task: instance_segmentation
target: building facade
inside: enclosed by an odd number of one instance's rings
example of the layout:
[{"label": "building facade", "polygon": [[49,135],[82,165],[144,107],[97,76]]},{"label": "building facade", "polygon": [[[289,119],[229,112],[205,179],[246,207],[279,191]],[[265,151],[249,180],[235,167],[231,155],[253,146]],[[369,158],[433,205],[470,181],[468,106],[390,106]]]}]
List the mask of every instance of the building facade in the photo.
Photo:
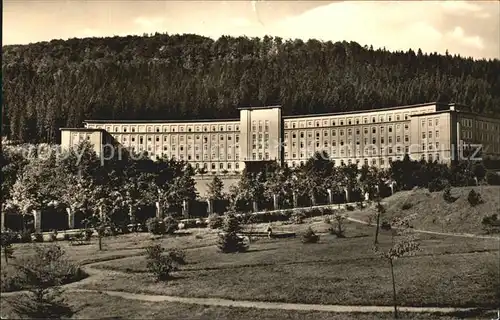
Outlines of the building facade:
[{"label": "building facade", "polygon": [[106,148],[111,148],[110,141],[124,148],[138,152],[145,152],[154,159],[164,157],[186,161],[196,168],[205,168],[206,172],[216,174],[241,172],[247,163],[253,161],[274,161],[294,167],[304,163],[317,152],[324,152],[337,165],[356,163],[359,167],[364,164],[385,168],[389,167],[391,161],[400,160],[407,154],[413,159],[435,160],[446,163],[459,159],[467,145],[472,150],[482,150],[476,155],[500,160],[500,119],[493,118],[467,112],[465,107],[454,104],[426,103],[398,107],[338,113],[291,116],[283,116],[279,106],[240,108],[240,119],[173,121],[166,120],[142,121],[108,120],[86,120],[83,128],[61,128],[61,144],[63,148],[70,148],[85,139],[90,140],[98,154],[103,154]]}]

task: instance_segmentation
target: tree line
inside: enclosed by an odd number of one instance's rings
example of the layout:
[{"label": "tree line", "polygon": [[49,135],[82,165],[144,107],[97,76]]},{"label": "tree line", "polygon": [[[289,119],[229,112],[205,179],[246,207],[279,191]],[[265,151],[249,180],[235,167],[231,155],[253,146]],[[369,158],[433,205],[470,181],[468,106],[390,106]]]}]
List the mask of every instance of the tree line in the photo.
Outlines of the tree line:
[{"label": "tree line", "polygon": [[238,117],[237,107],[281,104],[286,115],[360,110],[436,101],[462,103],[470,106],[473,112],[500,114],[500,60],[475,60],[454,55],[425,54],[420,51],[389,51],[360,45],[354,42],[322,42],[315,40],[286,40],[276,37],[251,38],[223,36],[216,40],[192,34],[172,35],[155,33],[154,35],[56,40],[25,45],[4,46],[2,64],[3,86],[2,133],[11,140],[25,142],[59,142],[59,127],[79,127],[84,119],[170,119],[229,118]]}]

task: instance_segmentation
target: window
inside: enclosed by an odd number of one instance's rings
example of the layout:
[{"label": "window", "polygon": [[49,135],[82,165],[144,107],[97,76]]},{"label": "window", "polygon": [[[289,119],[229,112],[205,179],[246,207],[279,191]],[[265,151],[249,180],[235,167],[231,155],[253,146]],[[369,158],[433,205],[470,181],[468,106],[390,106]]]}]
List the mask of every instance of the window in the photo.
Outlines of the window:
[{"label": "window", "polygon": [[432,131],[429,131],[428,133],[428,137],[429,139],[432,138]]},{"label": "window", "polygon": [[439,131],[436,131],[435,133],[435,137],[438,138],[439,138]]},{"label": "window", "polygon": [[439,124],[439,119],[435,119],[435,126],[438,126]]},{"label": "window", "polygon": [[430,118],[428,121],[428,125],[431,126],[432,126],[432,121]]},{"label": "window", "polygon": [[422,132],[422,139],[425,139],[426,137],[426,133],[424,132]]}]

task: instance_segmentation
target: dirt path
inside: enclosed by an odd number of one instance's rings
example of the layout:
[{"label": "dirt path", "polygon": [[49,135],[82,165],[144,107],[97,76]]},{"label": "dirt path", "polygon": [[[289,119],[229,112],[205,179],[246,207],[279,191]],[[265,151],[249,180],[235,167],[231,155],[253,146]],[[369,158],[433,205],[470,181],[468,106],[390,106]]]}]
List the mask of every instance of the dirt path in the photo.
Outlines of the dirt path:
[{"label": "dirt path", "polygon": [[[172,302],[210,306],[231,307],[267,309],[290,310],[313,311],[320,311],[344,313],[359,312],[365,313],[382,312],[393,312],[393,307],[389,306],[357,306],[335,305],[307,304],[271,302],[248,301],[242,300],[238,301],[225,299],[213,298],[193,298],[173,296],[159,295],[139,294],[116,291],[105,291],[82,289],[70,289],[67,291],[76,292],[89,292],[106,294],[111,296],[118,297],[125,299],[152,302]],[[443,308],[421,307],[398,307],[399,312],[439,313],[464,312],[474,310],[469,308]]]},{"label": "dirt path", "polygon": [[[471,234],[457,233],[447,233],[430,231],[417,229],[413,229],[414,232],[421,233],[439,235],[444,236],[461,237],[474,238],[483,239],[500,240],[500,237],[492,236],[487,236]],[[348,220],[354,222],[366,225],[370,225],[368,222],[361,220],[349,217],[347,217]]]}]

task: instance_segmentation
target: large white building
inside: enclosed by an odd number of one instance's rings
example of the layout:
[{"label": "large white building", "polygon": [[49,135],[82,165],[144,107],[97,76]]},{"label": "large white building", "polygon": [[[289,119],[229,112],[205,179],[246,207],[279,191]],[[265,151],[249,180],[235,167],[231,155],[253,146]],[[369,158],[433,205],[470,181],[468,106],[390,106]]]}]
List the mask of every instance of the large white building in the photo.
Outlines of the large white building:
[{"label": "large white building", "polygon": [[281,106],[254,107],[240,108],[240,119],[169,121],[171,120],[86,120],[83,128],[61,128],[61,146],[70,148],[86,138],[92,142],[97,153],[102,154],[114,143],[130,150],[147,152],[152,159],[164,156],[186,161],[196,168],[205,168],[208,173],[242,172],[247,162],[271,160],[291,166],[298,166],[319,151],[325,151],[336,165],[356,163],[360,166],[366,164],[384,168],[389,166],[390,162],[402,158],[406,152],[413,159],[436,160],[447,163],[457,159],[466,145],[482,146],[481,156],[500,160],[500,119],[467,112],[465,107],[454,104],[426,103],[397,107],[349,112],[292,116],[283,116]]}]

